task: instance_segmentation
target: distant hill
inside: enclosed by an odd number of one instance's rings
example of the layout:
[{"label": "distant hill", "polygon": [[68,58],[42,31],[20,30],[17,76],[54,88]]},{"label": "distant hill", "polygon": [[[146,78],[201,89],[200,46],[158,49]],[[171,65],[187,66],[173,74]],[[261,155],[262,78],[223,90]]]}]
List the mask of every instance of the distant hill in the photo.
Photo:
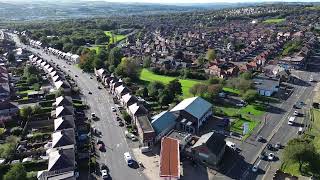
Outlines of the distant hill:
[{"label": "distant hill", "polygon": [[162,13],[185,12],[198,10],[227,8],[245,6],[249,4],[214,3],[206,4],[190,4],[168,5],[161,4],[141,3],[118,3],[102,1],[72,1],[60,0],[53,2],[52,1],[48,2],[44,0],[29,1],[19,1],[10,1],[3,3],[0,2],[0,19],[11,20],[22,20],[55,19],[80,18],[87,17],[97,17],[112,16],[116,15],[118,16],[138,14],[153,14]]}]

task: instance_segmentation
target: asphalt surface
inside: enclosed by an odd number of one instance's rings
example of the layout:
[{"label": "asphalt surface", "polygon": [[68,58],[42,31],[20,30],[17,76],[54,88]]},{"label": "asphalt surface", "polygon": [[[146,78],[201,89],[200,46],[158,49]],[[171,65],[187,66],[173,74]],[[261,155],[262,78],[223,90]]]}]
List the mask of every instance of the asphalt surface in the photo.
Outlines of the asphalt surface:
[{"label": "asphalt surface", "polygon": [[[90,112],[94,112],[98,118],[99,116],[99,121],[93,121],[92,125],[97,129],[102,132],[101,140],[103,141],[106,146],[106,152],[100,152],[100,162],[105,164],[109,167],[111,179],[116,180],[141,180],[146,179],[141,172],[137,169],[132,168],[128,167],[124,159],[123,153],[127,152],[131,152],[132,157],[133,155],[127,143],[124,133],[124,129],[118,126],[116,119],[116,113],[111,111],[111,107],[116,107],[112,99],[112,96],[108,94],[107,90],[103,88],[98,90],[98,86],[101,86],[94,77],[90,79],[91,74],[84,73],[78,68],[74,65],[68,65],[64,60],[56,58],[55,56],[46,54],[41,50],[21,45],[17,38],[14,38],[17,43],[17,45],[25,48],[31,51],[36,54],[39,53],[43,59],[52,60],[62,68],[66,72],[76,81],[84,96],[87,104],[90,106]],[[92,92],[92,95],[88,94],[89,91]],[[63,68],[64,65],[67,68]],[[75,77],[76,74],[79,77]]]},{"label": "asphalt surface", "polygon": [[[317,77],[315,72],[298,71],[291,72],[309,84],[310,85],[293,85],[295,89],[292,95],[285,101],[279,104],[271,104],[267,111],[265,123],[261,130],[258,133],[254,134],[241,143],[239,147],[242,151],[233,157],[232,163],[230,163],[223,168],[222,172],[218,173],[216,177],[218,179],[268,179],[265,177],[272,177],[274,172],[269,171],[272,164],[276,163],[280,163],[279,157],[281,156],[282,149],[275,151],[266,150],[266,145],[269,143],[274,145],[279,142],[284,145],[291,139],[298,136],[297,132],[299,128],[304,123],[305,117],[296,117],[296,126],[291,126],[287,124],[289,117],[293,116],[294,109],[293,106],[296,103],[301,101],[307,103],[298,111],[304,114],[310,106],[312,102],[311,98],[313,95],[313,90],[316,84],[317,83],[309,83],[310,76]],[[260,160],[258,157],[263,150],[268,154],[271,152],[275,154],[275,161],[270,161]],[[265,143],[257,142],[257,136],[261,136],[265,139]],[[258,164],[258,172],[252,172],[252,167],[254,164]]]}]

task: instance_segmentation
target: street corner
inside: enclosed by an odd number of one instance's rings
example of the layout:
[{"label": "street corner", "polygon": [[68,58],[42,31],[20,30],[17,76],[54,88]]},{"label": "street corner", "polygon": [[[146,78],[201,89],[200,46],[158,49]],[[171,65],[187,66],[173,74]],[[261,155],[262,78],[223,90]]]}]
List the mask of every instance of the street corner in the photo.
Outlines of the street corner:
[{"label": "street corner", "polygon": [[144,168],[140,167],[141,172],[145,175],[147,179],[157,180],[161,180],[161,178],[159,176],[159,170],[160,158],[159,154],[153,152],[153,151],[146,153],[141,153],[141,150],[138,148],[133,148],[132,151],[137,162],[141,162],[143,164]]}]

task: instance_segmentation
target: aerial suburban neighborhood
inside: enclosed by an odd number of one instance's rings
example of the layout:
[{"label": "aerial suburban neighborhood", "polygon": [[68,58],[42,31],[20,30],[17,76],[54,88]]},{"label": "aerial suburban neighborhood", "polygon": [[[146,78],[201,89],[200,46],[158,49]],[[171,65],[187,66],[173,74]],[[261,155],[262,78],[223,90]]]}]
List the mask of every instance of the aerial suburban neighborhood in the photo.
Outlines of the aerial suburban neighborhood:
[{"label": "aerial suburban neighborhood", "polygon": [[55,1],[27,0],[28,2],[14,1],[0,2],[0,180],[89,180],[93,179],[134,180],[199,180],[228,179],[251,180],[320,179],[320,2],[285,2],[245,1],[225,3],[179,1],[165,3],[138,1],[129,1],[125,3],[101,1]]}]

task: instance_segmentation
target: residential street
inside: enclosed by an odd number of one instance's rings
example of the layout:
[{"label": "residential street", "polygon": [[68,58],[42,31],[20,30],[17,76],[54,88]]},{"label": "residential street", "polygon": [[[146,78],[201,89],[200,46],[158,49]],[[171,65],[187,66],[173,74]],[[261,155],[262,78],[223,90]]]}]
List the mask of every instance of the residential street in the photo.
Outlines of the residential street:
[{"label": "residential street", "polygon": [[[218,173],[215,177],[219,179],[224,179],[228,178],[233,179],[262,179],[269,174],[268,170],[271,164],[280,163],[279,160],[272,162],[262,160],[259,164],[259,168],[258,172],[252,172],[251,170],[252,166],[261,160],[257,158],[261,152],[265,151],[268,155],[270,151],[266,150],[266,145],[269,143],[273,145],[273,146],[278,142],[284,145],[291,139],[297,136],[298,126],[291,126],[287,124],[289,117],[293,115],[294,110],[293,105],[297,102],[301,101],[306,103],[306,104],[301,111],[305,112],[307,106],[311,106],[312,100],[313,90],[316,84],[317,83],[310,83],[310,86],[302,86],[294,85],[295,89],[292,95],[285,101],[279,104],[271,104],[266,117],[265,123],[259,132],[254,133],[244,142],[240,145],[241,153],[235,157],[236,160],[222,168],[222,174]],[[308,83],[310,76],[316,77],[316,72],[296,71],[291,72],[296,75]],[[261,143],[256,140],[258,136],[262,136],[268,143]],[[296,122],[303,124],[304,118],[302,117],[298,117]],[[275,156],[279,157],[282,151],[274,151]]]},{"label": "residential street", "polygon": [[[124,180],[128,179],[133,180],[138,180],[145,179],[141,172],[137,169],[135,169],[128,167],[125,161],[123,156],[124,152],[130,151],[125,137],[123,128],[119,127],[115,117],[115,112],[111,112],[111,107],[115,106],[113,102],[112,98],[108,93],[106,89],[98,89],[98,83],[95,78],[90,79],[90,75],[86,73],[82,73],[80,69],[73,65],[69,65],[63,60],[59,59],[52,55],[48,55],[41,50],[28,47],[17,43],[18,46],[21,46],[37,54],[39,53],[43,59],[52,60],[58,64],[59,64],[61,68],[71,76],[77,83],[86,100],[86,102],[90,107],[90,113],[93,112],[99,117],[99,121],[93,121],[93,126],[97,129],[102,132],[101,140],[105,143],[106,147],[106,152],[100,152],[100,156],[101,162],[106,164],[110,170],[110,175],[113,180]],[[16,43],[18,40],[16,36],[14,36]],[[92,92],[92,95],[88,94],[89,91]],[[64,65],[67,68],[63,68]],[[76,74],[79,77],[75,77]]]}]

